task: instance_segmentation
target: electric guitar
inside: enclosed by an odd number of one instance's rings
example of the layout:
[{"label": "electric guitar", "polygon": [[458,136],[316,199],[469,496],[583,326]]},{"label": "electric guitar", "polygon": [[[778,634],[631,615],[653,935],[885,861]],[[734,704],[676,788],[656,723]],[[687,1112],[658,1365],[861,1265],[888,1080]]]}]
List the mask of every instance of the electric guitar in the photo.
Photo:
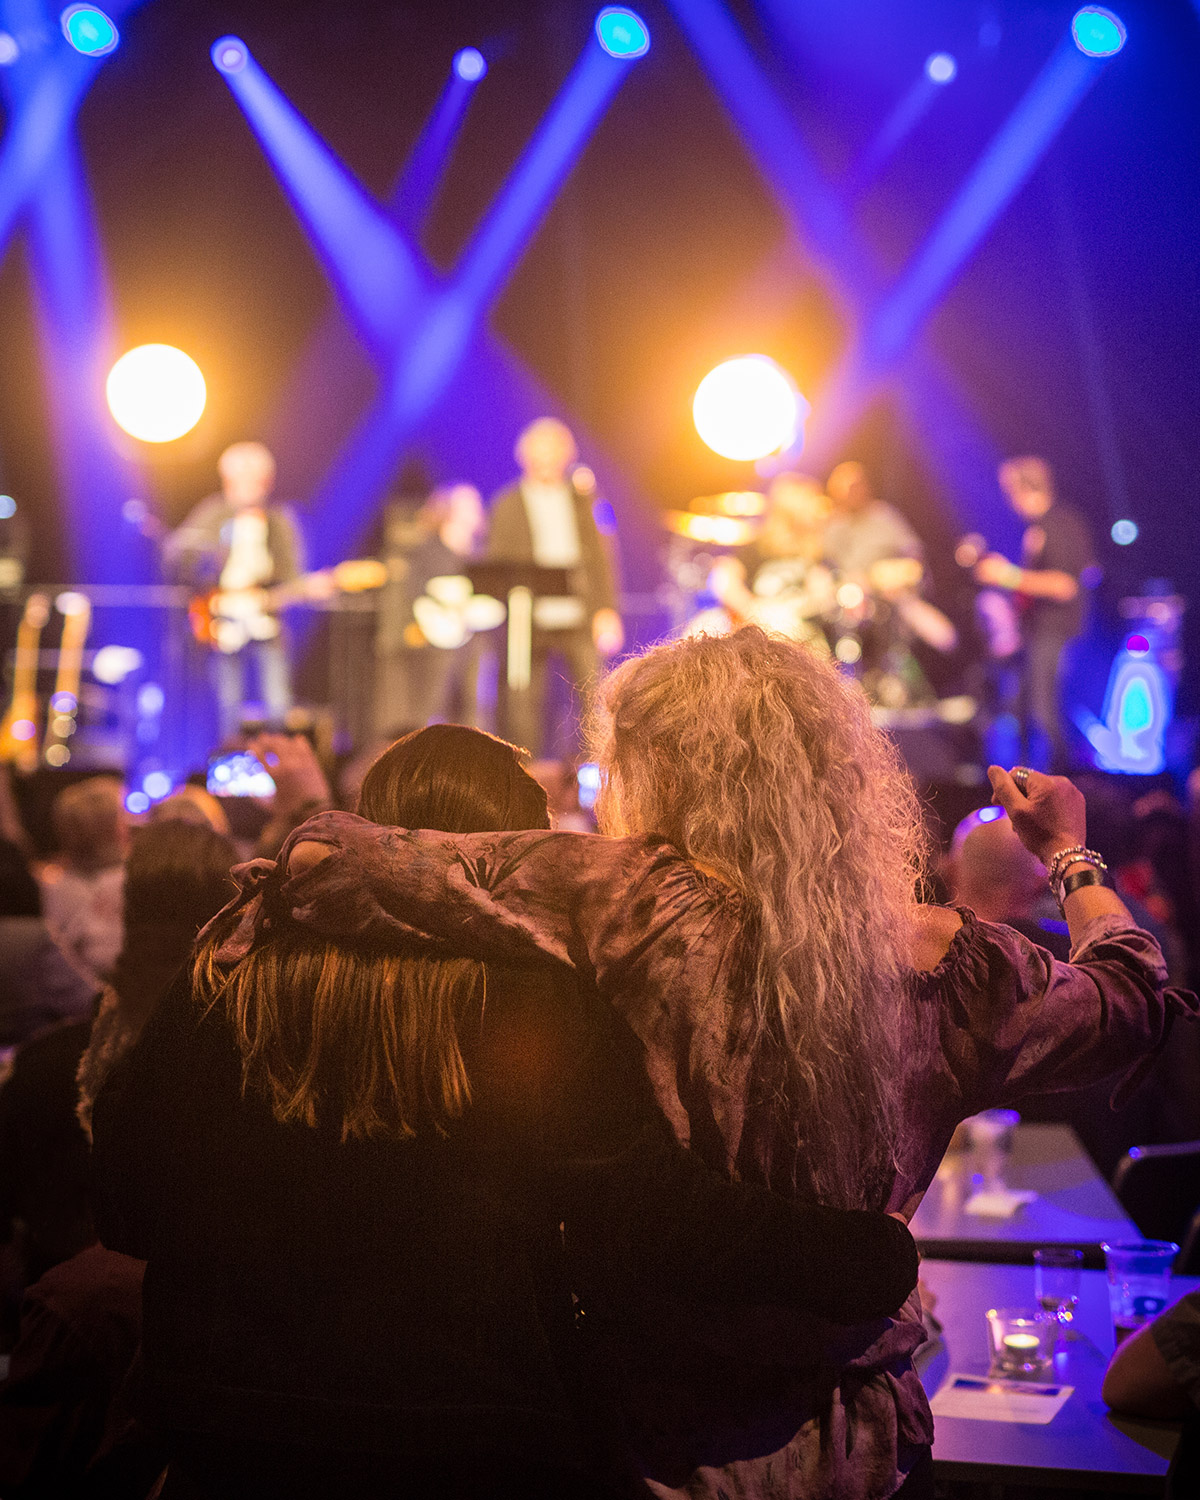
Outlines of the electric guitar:
[{"label": "electric guitar", "polygon": [[37,747],[39,706],[37,692],[40,640],[50,615],[50,600],[44,595],[35,592],[27,599],[17,635],[12,692],[8,709],[0,726],[0,760],[11,762],[21,771],[28,772],[36,768],[38,757]]},{"label": "electric guitar", "polygon": [[76,728],[84,651],[91,625],[92,607],[86,595],[74,592],[65,592],[56,597],[55,604],[64,619],[54,691],[50,700],[42,757],[47,765],[58,767],[66,765],[71,756],[67,743]]},{"label": "electric guitar", "polygon": [[330,592],[355,593],[381,588],[388,580],[389,574],[385,564],[375,559],[348,560],[331,568],[308,573],[290,582],[259,588],[214,591],[194,597],[189,603],[188,614],[193,634],[199,643],[226,654],[235,654],[253,640],[270,640],[279,634],[278,610],[293,602],[324,597]]}]

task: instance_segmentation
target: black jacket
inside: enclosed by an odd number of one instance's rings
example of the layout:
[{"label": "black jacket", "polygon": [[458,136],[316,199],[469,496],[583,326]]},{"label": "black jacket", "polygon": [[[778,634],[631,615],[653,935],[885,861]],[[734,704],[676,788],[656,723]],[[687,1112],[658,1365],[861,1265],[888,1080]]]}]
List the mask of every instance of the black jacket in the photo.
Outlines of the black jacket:
[{"label": "black jacket", "polygon": [[474,1456],[495,1463],[570,1464],[582,1458],[573,1387],[581,1306],[634,1306],[668,1288],[705,1300],[803,1303],[849,1321],[895,1309],[916,1281],[916,1249],[904,1228],[886,1216],[807,1209],[722,1180],[677,1146],[647,1096],[631,1037],[599,1001],[579,994],[562,970],[488,965],[486,1007],[467,1028],[473,1104],[447,1138],[431,1131],[408,1142],[342,1143],[336,1130],[278,1125],[265,1102],[242,1092],[239,1059],[224,1020],[214,1011],[203,1019],[182,976],[96,1100],[93,1121],[98,1220],[105,1245],[147,1260],[143,1357],[152,1415],[172,1429],[230,1440],[385,1454],[398,1466]]},{"label": "black jacket", "polygon": [[[591,497],[571,487],[581,550],[581,563],[572,573],[572,593],[584,600],[589,616],[601,609],[617,607],[612,564],[606,540],[601,534],[594,519]],[[497,492],[490,505],[486,555],[489,561],[528,564],[535,562],[530,522],[519,480]]]}]

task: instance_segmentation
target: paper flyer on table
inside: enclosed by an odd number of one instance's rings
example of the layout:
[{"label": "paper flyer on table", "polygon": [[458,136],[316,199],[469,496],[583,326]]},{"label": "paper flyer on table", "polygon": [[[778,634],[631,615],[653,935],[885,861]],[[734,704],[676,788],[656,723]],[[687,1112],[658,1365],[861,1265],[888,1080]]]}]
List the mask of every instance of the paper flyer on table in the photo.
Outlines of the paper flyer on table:
[{"label": "paper flyer on table", "polygon": [[1068,1385],[1032,1383],[1028,1381],[1004,1380],[950,1373],[931,1401],[931,1410],[935,1416],[1044,1425],[1050,1422],[1070,1397],[1074,1388]]}]

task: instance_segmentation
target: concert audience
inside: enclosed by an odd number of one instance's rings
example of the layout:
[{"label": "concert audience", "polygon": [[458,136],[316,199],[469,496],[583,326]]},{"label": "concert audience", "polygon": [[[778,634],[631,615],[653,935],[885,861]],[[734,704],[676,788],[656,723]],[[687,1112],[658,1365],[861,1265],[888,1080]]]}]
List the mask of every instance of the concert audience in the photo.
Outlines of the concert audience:
[{"label": "concert audience", "polygon": [[[959,1120],[987,1107],[1137,1071],[1179,1017],[1196,1015],[1195,997],[1169,989],[1160,949],[1083,861],[1068,861],[1065,906],[1075,963],[1057,961],[1010,928],[912,901],[922,850],[918,804],[892,744],[873,727],[862,691],[813,654],[750,628],[729,636],[684,640],[623,663],[600,687],[597,754],[605,773],[600,826],[620,838],[538,833],[446,837],[384,829],[332,812],[297,833],[282,904],[316,931],[387,944],[425,936],[487,959],[549,954],[591,975],[638,1038],[657,1101],[679,1136],[712,1165],[812,1202],[910,1210],[928,1186]],[[753,1321],[682,1316],[666,1301],[624,1324],[615,1313],[605,1329],[625,1442],[658,1496],[844,1494],[870,1500],[932,1493],[931,1415],[910,1357],[924,1337],[916,1298],[892,1317],[843,1330],[767,1308]],[[995,766],[992,791],[1041,863],[1084,842],[1085,803],[1067,780],[1031,773],[1025,791]]]},{"label": "concert audience", "polygon": [[97,988],[63,952],[51,934],[42,915],[42,895],[21,848],[6,840],[0,840],[0,1050],[27,1041],[35,1032],[55,1022],[90,1015]]},{"label": "concert audience", "polygon": [[130,1047],[192,947],[197,931],[222,907],[234,889],[228,873],[236,853],[230,841],[207,826],[170,819],[137,830],[128,860],[124,894],[124,941],[93,1026],[90,1017],[52,1028],[19,1050],[11,1079],[0,1090],[0,1237],[7,1238],[20,1221],[24,1284],[28,1286],[8,1379],[0,1387],[0,1494],[10,1498],[70,1492],[96,1451],[113,1402],[132,1361],[140,1335],[141,1263],[98,1246],[91,1214],[87,1142],[93,1096],[114,1064]]},{"label": "concert audience", "polygon": [[[824,1318],[884,1317],[914,1286],[915,1256],[905,1229],[885,1215],[802,1210],[755,1187],[731,1185],[675,1144],[648,1096],[634,1039],[582,981],[530,954],[515,965],[397,955],[351,937],[334,943],[295,922],[282,895],[286,862],[242,867],[243,897],[204,935],[191,974],[182,976],[94,1103],[95,1156],[105,1244],[146,1259],[144,1359],[148,1405],[165,1432],[170,1458],[165,1495],[356,1497],[397,1493],[558,1500],[602,1491],[581,1430],[597,1405],[580,1383],[593,1306],[643,1308],[671,1298],[797,1304]],[[546,797],[504,742],[459,726],[436,726],[401,739],[365,778],[359,809],[377,825],[416,824],[436,829],[548,828]]]},{"label": "concert audience", "polygon": [[113,776],[94,776],[64,788],[55,799],[52,810],[53,825],[60,858],[42,868],[40,875],[46,921],[61,946],[93,980],[105,979],[122,945],[121,919],[124,860],[129,848],[129,825],[121,782]]}]

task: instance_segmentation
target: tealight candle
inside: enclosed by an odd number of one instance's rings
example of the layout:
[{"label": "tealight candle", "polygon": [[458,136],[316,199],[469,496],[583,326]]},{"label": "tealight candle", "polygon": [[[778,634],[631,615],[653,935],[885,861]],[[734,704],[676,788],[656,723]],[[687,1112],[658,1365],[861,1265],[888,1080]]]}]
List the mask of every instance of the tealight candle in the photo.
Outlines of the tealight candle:
[{"label": "tealight candle", "polygon": [[1043,1372],[1049,1365],[1052,1346],[1048,1337],[1048,1325],[1039,1321],[1036,1310],[1016,1309],[997,1310],[992,1308],[987,1315],[993,1375],[1020,1376]]}]

